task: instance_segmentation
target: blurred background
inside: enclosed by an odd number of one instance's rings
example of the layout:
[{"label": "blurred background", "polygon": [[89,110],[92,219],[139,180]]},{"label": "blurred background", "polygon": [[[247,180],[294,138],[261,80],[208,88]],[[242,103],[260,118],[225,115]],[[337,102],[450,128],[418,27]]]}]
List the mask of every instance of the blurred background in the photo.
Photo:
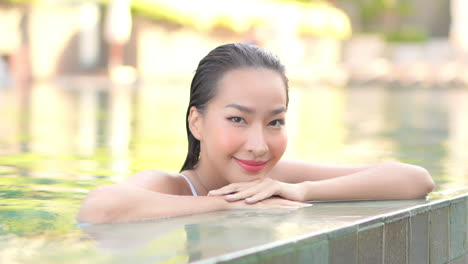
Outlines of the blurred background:
[{"label": "blurred background", "polygon": [[0,80],[2,86],[23,80],[43,81],[65,76],[74,80],[81,77],[105,78],[110,77],[120,81],[178,79],[193,71],[195,62],[210,50],[221,43],[242,41],[258,44],[277,53],[288,67],[291,78],[304,80],[342,84],[352,81],[388,81],[433,83],[456,82],[466,82],[464,63],[468,40],[464,31],[466,24],[465,13],[467,8],[463,1],[411,0],[357,0],[353,1],[297,0],[212,1],[208,0],[187,1],[151,0],[115,0],[111,1],[47,0],[30,1],[24,0],[1,0],[0,5],[0,26],[2,30],[0,41]]},{"label": "blurred background", "polygon": [[[468,182],[468,2],[463,0],[442,1],[438,0],[274,0],[115,0],[111,1],[49,0],[0,0],[0,199],[0,248],[7,248],[0,260],[7,263],[17,257],[20,247],[31,249],[31,260],[38,254],[42,239],[65,234],[75,243],[81,233],[76,230],[74,217],[84,195],[93,187],[119,181],[138,171],[155,168],[175,172],[180,169],[186,154],[185,114],[189,96],[190,82],[199,60],[218,45],[233,42],[255,43],[276,53],[286,66],[291,88],[287,123],[289,143],[285,157],[334,164],[371,163],[396,160],[425,166],[437,181],[437,193],[466,187]],[[64,246],[59,251],[75,250]]]}]

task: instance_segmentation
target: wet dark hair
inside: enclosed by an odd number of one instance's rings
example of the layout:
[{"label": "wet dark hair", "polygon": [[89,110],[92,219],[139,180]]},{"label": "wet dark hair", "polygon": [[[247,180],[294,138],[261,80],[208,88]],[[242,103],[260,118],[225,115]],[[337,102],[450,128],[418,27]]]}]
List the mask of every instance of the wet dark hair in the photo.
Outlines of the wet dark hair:
[{"label": "wet dark hair", "polygon": [[200,141],[196,139],[190,131],[188,119],[191,107],[195,106],[198,111],[203,113],[206,108],[207,104],[215,95],[217,83],[223,77],[225,73],[231,70],[242,68],[267,69],[272,70],[280,74],[284,82],[286,89],[287,98],[286,107],[289,101],[288,92],[288,80],[285,74],[285,67],[274,54],[253,44],[239,43],[221,45],[210,52],[199,62],[191,83],[190,98],[186,116],[186,126],[188,141],[188,151],[186,159],[180,171],[193,169],[199,160],[200,148]]}]

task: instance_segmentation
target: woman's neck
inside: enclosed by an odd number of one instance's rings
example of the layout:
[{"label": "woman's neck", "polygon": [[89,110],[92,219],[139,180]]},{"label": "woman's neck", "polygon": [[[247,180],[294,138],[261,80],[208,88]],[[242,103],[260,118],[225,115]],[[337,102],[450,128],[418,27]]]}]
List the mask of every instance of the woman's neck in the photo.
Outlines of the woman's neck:
[{"label": "woman's neck", "polygon": [[207,195],[208,192],[215,189],[218,189],[229,184],[222,176],[222,172],[219,172],[210,167],[205,164],[200,160],[193,170],[191,170],[192,176],[196,182],[197,192],[200,191],[198,195]]}]

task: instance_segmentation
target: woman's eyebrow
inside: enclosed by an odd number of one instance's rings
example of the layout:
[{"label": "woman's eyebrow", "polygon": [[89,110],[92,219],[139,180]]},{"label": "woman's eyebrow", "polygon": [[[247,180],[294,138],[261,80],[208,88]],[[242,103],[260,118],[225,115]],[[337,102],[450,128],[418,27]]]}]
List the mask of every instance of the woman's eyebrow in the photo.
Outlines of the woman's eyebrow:
[{"label": "woman's eyebrow", "polygon": [[[229,104],[224,107],[229,108],[234,108],[242,112],[251,113],[255,113],[255,110],[251,108],[237,104]],[[271,112],[272,115],[275,115],[284,112],[286,112],[286,108],[284,107],[279,107],[281,108],[273,109]]]},{"label": "woman's eyebrow", "polygon": [[242,112],[250,113],[254,113],[255,111],[255,110],[248,107],[237,104],[229,104],[224,107],[228,108],[229,107],[234,108]]},{"label": "woman's eyebrow", "polygon": [[286,108],[285,107],[281,107],[276,109],[275,109],[271,111],[271,114],[274,115],[284,112],[286,112]]}]

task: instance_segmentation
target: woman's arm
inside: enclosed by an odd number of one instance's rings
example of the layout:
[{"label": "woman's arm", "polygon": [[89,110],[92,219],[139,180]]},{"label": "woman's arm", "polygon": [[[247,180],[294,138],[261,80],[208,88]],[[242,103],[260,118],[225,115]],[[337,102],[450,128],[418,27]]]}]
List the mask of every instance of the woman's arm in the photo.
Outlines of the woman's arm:
[{"label": "woman's arm", "polygon": [[250,182],[234,183],[219,189],[210,191],[208,195],[213,196],[224,196],[227,201],[235,201],[244,199],[249,203],[254,203],[275,195],[288,199],[298,201],[323,200],[400,199],[422,198],[434,189],[434,183],[428,172],[422,167],[402,163],[392,162],[373,165],[353,166],[326,166],[303,162],[282,162],[273,169],[267,178]]},{"label": "woman's arm", "polygon": [[191,193],[184,179],[176,175],[172,175],[166,172],[157,170],[145,170],[129,177],[121,183],[112,185],[98,187],[90,192],[85,199],[77,217],[79,221],[98,223],[130,221],[154,218],[197,213],[226,209],[228,203],[219,199],[211,199],[214,197],[197,197],[189,196]]},{"label": "woman's arm", "polygon": [[267,199],[254,205],[247,204],[243,201],[233,202],[228,202],[221,197],[194,196],[186,195],[190,193],[190,189],[184,184],[185,180],[166,173],[161,171],[151,170],[147,170],[139,173],[130,177],[122,183],[98,187],[90,192],[85,199],[77,216],[77,220],[82,222],[101,223],[133,221],[154,218],[175,216],[221,210],[229,209],[248,208],[294,208],[306,206],[305,204],[277,198]]},{"label": "woman's arm", "polygon": [[318,181],[348,175],[368,169],[380,164],[350,165],[330,165],[314,163],[305,161],[291,160],[280,160],[274,168],[269,172],[268,177],[279,181],[290,183],[300,183],[306,181]]},{"label": "woman's arm", "polygon": [[362,199],[407,199],[420,198],[425,196],[432,191],[435,185],[429,173],[423,167],[400,163],[392,162],[390,163],[376,164],[365,169],[346,175],[334,177],[330,177],[324,180],[314,181],[305,181],[299,184],[304,193],[304,200],[339,200]]},{"label": "woman's arm", "polygon": [[200,196],[196,197],[190,196],[175,195],[156,192],[130,184],[122,183],[118,184],[99,187],[93,190],[88,194],[83,203],[77,218],[78,221],[96,223],[122,222],[129,221],[134,221],[146,219],[199,213],[211,211],[227,209],[229,204],[218,197],[212,197]]}]

